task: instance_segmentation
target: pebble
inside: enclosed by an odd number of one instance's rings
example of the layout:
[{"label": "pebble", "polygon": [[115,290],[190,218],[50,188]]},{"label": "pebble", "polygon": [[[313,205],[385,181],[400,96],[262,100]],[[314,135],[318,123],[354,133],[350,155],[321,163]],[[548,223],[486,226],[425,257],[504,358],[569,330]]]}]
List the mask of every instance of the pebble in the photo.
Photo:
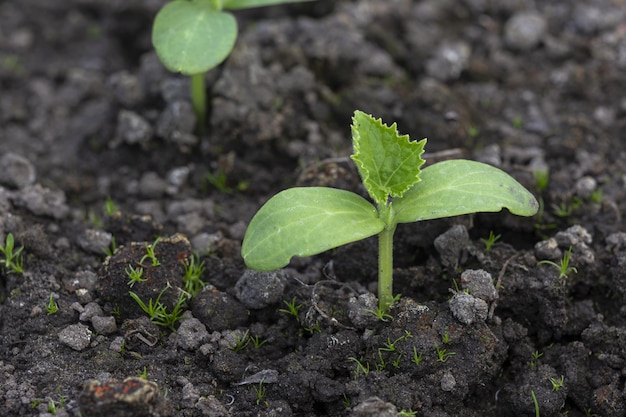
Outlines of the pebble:
[{"label": "pebble", "polygon": [[486,320],[488,315],[488,305],[486,301],[468,294],[461,292],[459,292],[454,294],[452,298],[449,301],[449,308],[456,319],[467,325],[477,322]]},{"label": "pebble", "polygon": [[59,190],[52,190],[44,187],[39,184],[34,184],[23,188],[21,192],[17,193],[14,198],[14,203],[18,206],[25,208],[33,214],[40,216],[49,216],[58,220],[63,219],[69,214],[69,208],[66,203],[66,197],[63,191]]},{"label": "pebble", "polygon": [[547,29],[547,21],[543,16],[533,11],[525,11],[517,13],[505,23],[504,30],[504,38],[507,45],[511,48],[524,51],[533,49],[544,39]]},{"label": "pebble", "polygon": [[463,289],[467,289],[472,296],[479,298],[489,303],[497,299],[498,297],[498,293],[493,284],[493,278],[486,270],[473,270],[469,269],[464,271],[461,275],[461,286]]},{"label": "pebble", "polygon": [[153,136],[154,132],[150,123],[140,115],[131,111],[122,109],[118,114],[117,119],[117,126],[115,136],[111,143],[111,147],[115,147],[122,143],[125,143],[130,145],[139,144],[145,146]]},{"label": "pebble", "polygon": [[235,285],[235,295],[238,300],[247,307],[253,309],[260,309],[272,304],[279,302],[282,298],[286,283],[286,277],[283,271],[262,272],[250,270],[246,270]]},{"label": "pebble", "polygon": [[426,62],[425,70],[428,75],[441,81],[455,80],[459,78],[463,70],[467,68],[471,55],[471,47],[465,42],[449,42],[442,45],[436,50],[434,56]]},{"label": "pebble", "polygon": [[443,265],[448,268],[456,269],[462,252],[469,243],[469,235],[465,226],[461,225],[454,225],[444,233],[435,238],[434,243],[435,248],[439,254]]},{"label": "pebble", "polygon": [[555,261],[562,258],[562,252],[559,247],[558,242],[553,237],[546,240],[535,243],[534,249],[535,257],[540,260],[550,260]]},{"label": "pebble", "polygon": [[89,327],[83,324],[74,324],[66,327],[58,333],[59,342],[77,351],[81,351],[88,347],[91,340],[92,332]]},{"label": "pebble", "polygon": [[104,314],[102,309],[98,303],[92,302],[84,306],[80,313],[79,320],[84,322],[91,321],[93,317],[97,316],[101,316]]},{"label": "pebble", "polygon": [[179,345],[186,350],[192,351],[197,349],[208,340],[209,334],[202,322],[196,318],[188,318],[181,321],[177,332]]},{"label": "pebble", "polygon": [[96,333],[104,335],[115,333],[117,331],[117,327],[115,319],[113,316],[105,316],[107,317],[99,316],[93,316],[91,320],[92,325]]},{"label": "pebble", "polygon": [[139,182],[139,191],[141,196],[148,198],[157,198],[162,196],[166,191],[167,186],[167,182],[158,176],[155,172],[150,171],[144,173]]},{"label": "pebble", "polygon": [[102,230],[94,229],[88,229],[77,237],[77,243],[80,248],[87,252],[95,254],[104,254],[106,250],[111,244],[113,237],[111,233]]},{"label": "pebble", "polygon": [[593,177],[589,176],[584,176],[577,181],[575,185],[575,191],[576,195],[584,199],[589,199],[596,190],[597,188],[597,181]]},{"label": "pebble", "polygon": [[35,168],[28,159],[15,153],[10,152],[0,156],[0,184],[1,184],[10,188],[21,189],[34,183],[36,178]]},{"label": "pebble", "polygon": [[125,70],[111,74],[107,81],[107,84],[117,101],[121,103],[123,106],[132,107],[141,103],[144,98],[144,92],[137,76]]},{"label": "pebble", "polygon": [[446,371],[442,376],[441,378],[440,385],[442,390],[448,392],[452,392],[456,385],[456,381],[453,375],[450,371]]}]

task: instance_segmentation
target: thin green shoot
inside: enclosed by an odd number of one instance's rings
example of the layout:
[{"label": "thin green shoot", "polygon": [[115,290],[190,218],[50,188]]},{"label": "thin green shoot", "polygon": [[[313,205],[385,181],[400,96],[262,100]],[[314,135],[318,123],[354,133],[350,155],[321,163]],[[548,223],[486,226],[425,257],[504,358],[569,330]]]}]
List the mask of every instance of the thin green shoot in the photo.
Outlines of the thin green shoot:
[{"label": "thin green shoot", "polygon": [[487,239],[482,238],[479,240],[484,243],[485,247],[485,251],[487,252],[491,251],[492,248],[495,242],[496,242],[501,238],[501,234],[495,235],[494,232],[490,229],[489,235]]},{"label": "thin green shoot", "polygon": [[444,363],[452,356],[456,354],[455,352],[449,352],[445,349],[444,348],[440,348],[438,344],[436,343],[435,342],[435,346],[437,357],[437,361],[443,363]]},{"label": "thin green shoot", "polygon": [[413,354],[412,361],[417,367],[422,362],[423,352],[417,352],[417,349],[414,345],[413,350]]},{"label": "thin green shoot", "polygon": [[549,380],[551,382],[552,386],[552,391],[554,392],[558,391],[563,387],[564,383],[564,376],[562,375],[558,378],[550,377]]},{"label": "thin green shoot", "polygon": [[145,244],[146,254],[140,259],[139,264],[143,264],[146,259],[150,260],[152,266],[159,266],[160,262],[157,257],[155,251],[157,245],[160,239],[161,238],[157,238],[152,244],[148,244],[148,243]]},{"label": "thin green shoot", "polygon": [[126,269],[125,272],[129,279],[127,285],[132,288],[136,283],[140,282],[144,282],[149,279],[143,277],[143,273],[144,271],[142,267],[135,268],[129,264]]},{"label": "thin green shoot", "polygon": [[3,264],[8,274],[9,273],[16,273],[23,274],[24,271],[23,266],[23,261],[22,252],[24,248],[23,246],[16,249],[15,246],[14,237],[12,233],[7,233],[5,240],[5,246],[0,245],[0,252],[4,255],[4,259],[0,259],[0,265]]},{"label": "thin green shoot", "polygon": [[248,329],[240,336],[235,333],[234,335],[235,339],[235,343],[233,346],[229,346],[228,349],[234,351],[234,352],[238,352],[244,349],[250,344],[251,340],[251,338],[249,334],[249,330]]},{"label": "thin green shoot", "polygon": [[535,417],[540,417],[540,413],[539,406],[534,390],[531,390],[531,395],[534,406],[535,412]]},{"label": "thin green shoot", "polygon": [[53,297],[53,293],[51,291],[48,302],[45,307],[47,314],[50,315],[54,314],[59,311],[57,310],[59,309],[58,305],[54,299]]},{"label": "thin green shoot", "polygon": [[278,311],[292,316],[296,318],[297,319],[299,319],[299,313],[300,309],[304,306],[301,304],[296,304],[296,300],[295,297],[290,301],[283,300],[283,302],[286,306],[288,308],[284,309],[279,309]]},{"label": "thin green shoot", "polygon": [[363,363],[362,360],[360,360],[354,357],[349,357],[348,359],[356,364],[356,368],[354,372],[354,375],[355,381],[360,373],[361,373],[365,376],[369,375],[370,369],[370,363],[368,362]]},{"label": "thin green shoot", "polygon": [[567,279],[569,274],[573,272],[574,273],[578,272],[577,268],[570,266],[572,247],[571,245],[567,252],[563,256],[563,257],[558,264],[552,261],[548,260],[543,260],[538,262],[538,265],[543,265],[543,264],[552,266],[559,271],[559,279]]},{"label": "thin green shoot", "polygon": [[184,287],[185,291],[193,297],[204,288],[206,287],[206,283],[200,279],[205,271],[205,266],[204,261],[200,261],[198,254],[192,254],[186,261],[182,259],[183,266],[185,271],[185,275],[183,278]]},{"label": "thin green shoot", "polygon": [[264,404],[267,408],[270,404],[265,399],[267,392],[266,388],[264,384],[264,378],[262,378],[258,385],[253,385],[253,388],[255,392],[256,396],[256,404],[259,405]]}]

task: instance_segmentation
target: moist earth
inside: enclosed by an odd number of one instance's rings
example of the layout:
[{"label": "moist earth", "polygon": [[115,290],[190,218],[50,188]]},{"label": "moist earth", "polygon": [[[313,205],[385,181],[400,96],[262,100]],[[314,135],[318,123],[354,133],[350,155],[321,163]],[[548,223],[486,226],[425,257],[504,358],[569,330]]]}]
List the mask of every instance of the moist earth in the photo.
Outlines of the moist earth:
[{"label": "moist earth", "polygon": [[[0,241],[5,249],[14,238],[17,266],[0,253],[0,415],[12,416],[427,416],[626,416],[626,225],[626,138],[626,3],[620,0],[563,1],[326,0],[236,12],[241,36],[226,63],[206,75],[210,106],[205,133],[199,135],[188,95],[189,80],[163,69],[150,45],[151,22],[163,1],[27,0],[0,2]],[[503,211],[399,226],[395,237],[394,292],[402,295],[387,314],[376,315],[377,246],[375,237],[310,258],[294,259],[284,270],[260,273],[246,269],[239,251],[247,224],[260,205],[279,190],[294,186],[330,186],[365,194],[351,160],[350,118],[356,108],[372,114],[416,139],[428,137],[426,164],[453,158],[473,159],[501,167],[534,193],[541,205],[537,216],[522,219]]]}]

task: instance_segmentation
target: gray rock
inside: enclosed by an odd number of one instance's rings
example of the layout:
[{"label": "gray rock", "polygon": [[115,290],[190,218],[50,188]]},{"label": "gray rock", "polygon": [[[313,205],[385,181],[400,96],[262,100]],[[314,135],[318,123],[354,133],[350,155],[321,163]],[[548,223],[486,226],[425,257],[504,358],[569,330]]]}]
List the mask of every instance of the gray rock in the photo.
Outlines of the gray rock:
[{"label": "gray rock", "polygon": [[133,107],[140,103],[144,98],[144,92],[137,76],[125,70],[111,74],[107,81],[108,86],[117,100],[123,105],[129,107]]},{"label": "gray rock", "polygon": [[492,276],[487,271],[481,270],[466,270],[461,275],[461,285],[463,289],[467,289],[472,296],[479,298],[489,303],[497,299],[498,295],[496,288],[494,286]]},{"label": "gray rock", "polygon": [[180,100],[178,101],[170,102],[164,111],[160,115],[157,125],[157,134],[161,137],[182,146],[194,145],[199,140],[193,134],[196,123],[196,117],[191,105],[187,100]]},{"label": "gray rock", "polygon": [[10,152],[0,156],[0,184],[7,186],[7,187],[20,189],[32,184],[35,182],[36,176],[35,169],[29,160],[22,156],[11,152]]},{"label": "gray rock", "polygon": [[535,257],[540,260],[550,260],[555,261],[562,258],[562,252],[559,247],[557,240],[554,238],[549,238],[549,239],[542,241],[536,243],[534,249]]},{"label": "gray rock", "polygon": [[111,233],[96,229],[87,229],[83,234],[79,235],[77,239],[77,243],[84,251],[89,252],[96,254],[104,254],[107,248],[111,245],[112,237]]},{"label": "gray rock", "polygon": [[463,323],[468,325],[477,322],[486,320],[488,315],[488,306],[487,302],[479,298],[477,298],[469,294],[459,292],[454,294],[454,295],[449,301],[449,308],[456,319]]},{"label": "gray rock", "polygon": [[117,126],[114,140],[112,141],[111,146],[115,147],[122,143],[125,143],[130,145],[139,144],[145,146],[151,139],[154,133],[153,129],[150,123],[137,113],[126,110],[120,110],[117,119]]},{"label": "gray rock", "polygon": [[191,351],[198,349],[208,338],[209,334],[202,322],[196,318],[188,318],[181,321],[177,332],[179,345],[184,349]]},{"label": "gray rock", "polygon": [[449,392],[453,391],[456,385],[456,380],[453,375],[450,371],[446,371],[442,376],[440,382],[441,389],[444,391]]},{"label": "gray rock", "polygon": [[75,324],[68,326],[59,332],[58,338],[61,343],[77,351],[81,351],[88,347],[91,341],[92,332],[89,327],[83,324]]},{"label": "gray rock", "polygon": [[165,194],[167,186],[167,182],[159,177],[157,173],[151,171],[143,174],[139,182],[139,190],[140,194],[144,197],[152,198],[156,198],[161,196]]},{"label": "gray rock", "polygon": [[443,44],[436,50],[434,55],[426,64],[426,73],[430,76],[435,78],[441,81],[445,81],[458,79],[461,73],[468,65],[471,54],[471,47],[465,42],[460,41],[458,42],[448,42]]},{"label": "gray rock", "polygon": [[84,307],[80,313],[79,320],[84,322],[89,321],[96,316],[101,316],[104,314],[102,309],[98,303],[92,302],[84,306]]},{"label": "gray rock", "polygon": [[454,225],[447,231],[435,238],[434,243],[435,248],[439,254],[443,265],[448,268],[456,269],[462,252],[467,246],[469,242],[469,235],[465,226],[461,225]]},{"label": "gray rock", "polygon": [[350,417],[398,417],[398,412],[396,406],[377,397],[369,397],[358,404],[353,408]]},{"label": "gray rock", "polygon": [[506,22],[504,29],[504,36],[506,44],[513,49],[524,50],[530,50],[537,46],[545,37],[547,29],[547,21],[543,16],[533,11],[526,11],[517,13]]},{"label": "gray rock", "polygon": [[193,316],[197,318],[211,331],[217,331],[236,328],[247,324],[249,316],[249,311],[238,301],[227,294],[214,289],[208,288],[193,297],[191,303]]},{"label": "gray rock", "polygon": [[235,286],[235,294],[237,299],[248,308],[256,309],[260,309],[274,303],[278,302],[282,299],[286,281],[285,273],[281,271],[261,272],[250,270],[246,270],[237,282]]},{"label": "gray rock", "polygon": [[66,217],[69,212],[69,208],[66,204],[66,197],[62,190],[53,190],[43,187],[39,184],[34,184],[26,187],[14,196],[14,203],[19,206],[25,208],[32,213],[39,216],[49,216],[58,219],[62,219]]},{"label": "gray rock", "polygon": [[115,319],[113,316],[105,316],[107,317],[99,316],[93,316],[91,320],[92,325],[96,333],[106,335],[114,333],[117,331],[117,327]]}]

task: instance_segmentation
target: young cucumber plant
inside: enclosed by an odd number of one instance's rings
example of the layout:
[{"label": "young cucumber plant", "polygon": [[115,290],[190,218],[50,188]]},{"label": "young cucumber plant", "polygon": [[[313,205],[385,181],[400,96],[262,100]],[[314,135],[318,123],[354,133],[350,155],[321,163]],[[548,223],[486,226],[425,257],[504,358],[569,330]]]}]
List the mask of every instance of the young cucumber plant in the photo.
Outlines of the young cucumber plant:
[{"label": "young cucumber plant", "polygon": [[425,161],[421,158],[426,140],[411,141],[407,135],[399,135],[395,123],[388,127],[382,121],[357,110],[353,117],[352,132],[354,152],[352,158],[356,163],[364,185],[375,205],[355,193],[343,190],[323,187],[300,187],[284,190],[273,197],[258,211],[249,224],[242,246],[242,255],[248,267],[257,270],[272,270],[287,266],[292,256],[311,256],[333,248],[379,234],[379,271],[378,294],[380,311],[387,311],[393,302],[392,283],[392,240],[397,224],[448,217],[477,212],[495,212],[505,208],[516,215],[531,216],[537,212],[538,204],[534,196],[513,178],[501,170],[482,163],[466,160],[450,160],[437,163],[420,170]]},{"label": "young cucumber plant", "polygon": [[165,5],[157,14],[154,21],[152,33],[152,43],[160,60],[167,69],[173,72],[178,72],[191,77],[191,98],[200,131],[204,128],[207,104],[206,99],[204,74],[224,61],[234,48],[238,30],[235,17],[224,9],[234,10],[286,3],[302,2],[311,0],[173,0]]}]

